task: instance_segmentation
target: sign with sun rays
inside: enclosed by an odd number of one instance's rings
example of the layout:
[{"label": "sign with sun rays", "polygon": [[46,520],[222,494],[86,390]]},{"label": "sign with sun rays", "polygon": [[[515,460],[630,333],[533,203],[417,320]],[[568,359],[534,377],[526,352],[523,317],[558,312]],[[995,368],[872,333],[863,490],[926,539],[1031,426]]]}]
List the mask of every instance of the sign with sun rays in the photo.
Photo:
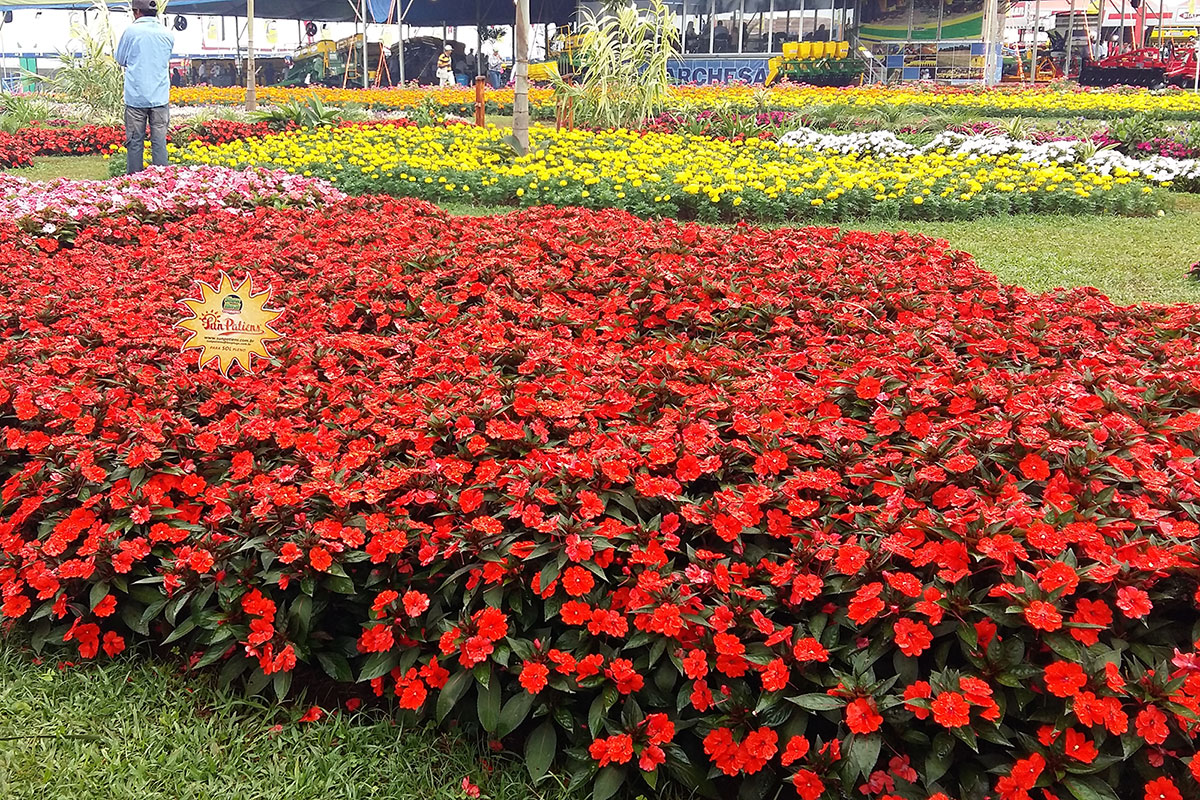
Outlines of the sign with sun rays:
[{"label": "sign with sun rays", "polygon": [[217,287],[198,281],[202,295],[198,298],[186,298],[179,301],[192,316],[176,324],[190,334],[183,344],[183,350],[200,349],[199,366],[203,368],[212,363],[222,375],[227,376],[235,362],[246,372],[252,372],[252,355],[270,358],[264,343],[285,337],[270,326],[284,311],[266,308],[270,298],[270,289],[255,293],[249,276],[235,287],[229,275],[223,272]]}]

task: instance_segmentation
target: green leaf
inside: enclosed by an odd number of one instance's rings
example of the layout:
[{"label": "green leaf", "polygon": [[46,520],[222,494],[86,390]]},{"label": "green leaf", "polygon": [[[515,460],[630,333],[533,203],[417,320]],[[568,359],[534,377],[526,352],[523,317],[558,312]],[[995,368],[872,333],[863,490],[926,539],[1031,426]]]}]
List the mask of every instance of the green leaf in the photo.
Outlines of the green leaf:
[{"label": "green leaf", "polygon": [[505,702],[500,714],[499,724],[496,732],[498,737],[506,736],[522,724],[528,715],[537,696],[523,690]]},{"label": "green leaf", "polygon": [[290,688],[292,680],[292,673],[288,671],[281,671],[276,673],[273,682],[273,689],[277,699],[281,701],[285,699]]},{"label": "green leaf", "polygon": [[391,651],[372,654],[365,662],[359,676],[359,682],[369,681],[387,674],[396,664],[396,654]]},{"label": "green leaf", "polygon": [[618,690],[613,686],[607,686],[601,695],[597,696],[590,706],[588,714],[588,729],[593,738],[600,736],[603,729],[603,722],[608,712],[615,703],[619,696]]},{"label": "green leaf", "polygon": [[440,692],[436,705],[436,713],[437,721],[441,722],[449,713],[471,684],[472,673],[464,670],[456,673],[450,677]]},{"label": "green leaf", "polygon": [[1062,783],[1077,800],[1119,800],[1118,797],[1106,783],[1097,778],[1089,776],[1085,777],[1068,776],[1063,778]]},{"label": "green leaf", "polygon": [[217,644],[209,647],[204,654],[192,667],[192,669],[199,670],[216,662],[222,657],[228,648],[225,644]]},{"label": "green leaf", "polygon": [[593,790],[592,800],[606,800],[616,794],[624,781],[625,775],[622,769],[610,765],[600,770],[596,777]]},{"label": "green leaf", "polygon": [[109,586],[107,582],[99,582],[92,586],[89,596],[89,608],[94,609],[99,602],[108,594]]},{"label": "green leaf", "polygon": [[357,590],[352,580],[347,577],[328,575],[324,581],[324,585],[333,592],[350,595],[356,594]]},{"label": "green leaf", "polygon": [[935,738],[925,760],[925,773],[923,777],[927,785],[932,785],[941,779],[949,769],[955,748],[955,740],[945,733],[939,733]]},{"label": "green leaf", "polygon": [[1070,637],[1060,634],[1052,634],[1045,637],[1045,643],[1057,654],[1065,660],[1078,663],[1082,660],[1082,651],[1078,644]]},{"label": "green leaf", "polygon": [[501,693],[498,680],[493,676],[486,686],[480,684],[477,688],[477,711],[480,724],[487,733],[496,733],[499,723],[501,704]]},{"label": "green leaf", "polygon": [[182,638],[192,631],[196,627],[196,623],[194,619],[188,618],[171,632],[167,637],[163,639],[163,644],[167,644]]},{"label": "green leaf", "polygon": [[854,736],[847,749],[847,759],[856,777],[866,777],[874,768],[879,758],[882,741],[880,734],[873,734],[865,736],[858,735]]},{"label": "green leaf", "polygon": [[557,746],[557,736],[553,723],[547,720],[534,730],[526,742],[525,751],[527,766],[531,779],[536,782],[546,774],[554,758]]},{"label": "green leaf", "polygon": [[318,661],[328,676],[340,682],[353,682],[353,671],[347,658],[339,652],[322,652],[317,655]]},{"label": "green leaf", "polygon": [[813,711],[828,711],[835,710],[843,706],[843,702],[841,699],[824,694],[818,693],[812,693],[789,698],[788,701],[806,710]]}]

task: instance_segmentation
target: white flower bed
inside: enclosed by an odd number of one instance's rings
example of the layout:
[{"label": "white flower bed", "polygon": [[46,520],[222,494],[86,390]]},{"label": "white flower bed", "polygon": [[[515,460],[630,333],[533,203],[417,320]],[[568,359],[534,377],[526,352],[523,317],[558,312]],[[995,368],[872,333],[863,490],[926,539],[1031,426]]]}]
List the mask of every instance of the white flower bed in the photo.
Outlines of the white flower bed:
[{"label": "white flower bed", "polygon": [[816,152],[885,157],[906,157],[941,150],[950,155],[1015,156],[1022,161],[1044,164],[1078,163],[1104,174],[1120,173],[1138,175],[1159,183],[1183,180],[1200,182],[1200,159],[1178,159],[1155,155],[1142,158],[1135,158],[1110,149],[1096,150],[1095,146],[1082,141],[1055,141],[1038,144],[1002,135],[969,135],[948,131],[939,134],[929,143],[920,147],[908,144],[887,130],[865,133],[830,134],[802,128],[779,137],[779,145],[811,149]]}]

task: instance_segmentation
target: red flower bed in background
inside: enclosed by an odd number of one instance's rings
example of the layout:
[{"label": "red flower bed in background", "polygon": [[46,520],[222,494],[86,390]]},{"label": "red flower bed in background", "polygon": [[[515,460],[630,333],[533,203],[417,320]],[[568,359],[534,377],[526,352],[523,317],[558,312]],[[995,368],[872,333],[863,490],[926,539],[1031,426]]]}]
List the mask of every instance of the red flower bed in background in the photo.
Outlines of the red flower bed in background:
[{"label": "red flower bed in background", "polygon": [[[62,156],[110,153],[115,147],[124,145],[125,136],[123,127],[89,125],[77,126],[65,120],[22,128],[15,133],[0,132],[0,168],[27,167],[32,165],[34,156]],[[264,136],[275,132],[293,130],[299,127],[291,122],[281,125],[265,121],[251,122],[217,119],[173,127],[169,134],[169,141],[180,146],[192,141],[207,144],[221,144],[248,138]],[[392,120],[373,120],[369,122],[341,122],[343,126],[390,124],[398,126],[413,125],[411,121],[401,118]]]},{"label": "red flower bed in background", "polygon": [[[85,658],[120,652],[133,637],[172,643],[227,679],[285,694],[302,663],[342,681],[364,681],[407,713],[472,722],[525,754],[536,777],[557,761],[606,797],[625,783],[679,781],[711,793],[790,781],[801,798],[1151,798],[1197,796],[1194,734],[1200,702],[1195,593],[1200,308],[1117,308],[1091,292],[1036,296],[1005,286],[938,242],[902,234],[705,228],[607,213],[537,210],[491,219],[450,218],[423,203],[364,198],[324,210],[205,214],[159,228],[108,221],[80,231],[73,247],[48,253],[9,229],[0,253],[0,611],[42,645],[67,642]],[[227,381],[179,352],[176,300],[222,268],[274,287],[287,335],[260,374]]]}]

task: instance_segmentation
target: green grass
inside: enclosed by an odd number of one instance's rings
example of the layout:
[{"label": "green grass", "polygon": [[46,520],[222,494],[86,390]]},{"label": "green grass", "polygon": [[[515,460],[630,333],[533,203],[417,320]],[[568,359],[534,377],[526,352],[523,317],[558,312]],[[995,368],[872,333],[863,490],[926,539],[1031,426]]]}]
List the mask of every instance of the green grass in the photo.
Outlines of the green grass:
[{"label": "green grass", "polygon": [[[1003,283],[1016,284],[1038,293],[1061,287],[1094,286],[1118,304],[1200,302],[1200,282],[1187,277],[1188,268],[1200,258],[1200,209],[1170,213],[1158,218],[1028,216],[958,222],[926,222],[884,226],[889,230],[919,232],[947,240],[952,247],[971,253],[980,267],[996,275]],[[882,226],[860,225],[860,229],[879,230]]]},{"label": "green grass", "polygon": [[32,180],[51,180],[55,178],[68,178],[76,180],[101,180],[109,177],[107,161],[100,155],[88,155],[84,156],[37,157],[33,166],[28,168],[0,170]]},{"label": "green grass", "polygon": [[489,799],[512,800],[565,797],[561,786],[531,788],[523,765],[516,757],[487,755],[491,773],[481,764],[482,747],[463,738],[419,728],[406,729],[383,715],[336,713],[315,723],[298,723],[299,711],[215,690],[208,675],[181,676],[178,667],[133,656],[59,669],[52,660],[38,666],[17,642],[0,640],[0,798],[7,800],[93,799],[118,800],[195,800],[214,798],[236,800],[348,800],[394,798],[429,800],[462,798],[461,780],[469,775]]}]

